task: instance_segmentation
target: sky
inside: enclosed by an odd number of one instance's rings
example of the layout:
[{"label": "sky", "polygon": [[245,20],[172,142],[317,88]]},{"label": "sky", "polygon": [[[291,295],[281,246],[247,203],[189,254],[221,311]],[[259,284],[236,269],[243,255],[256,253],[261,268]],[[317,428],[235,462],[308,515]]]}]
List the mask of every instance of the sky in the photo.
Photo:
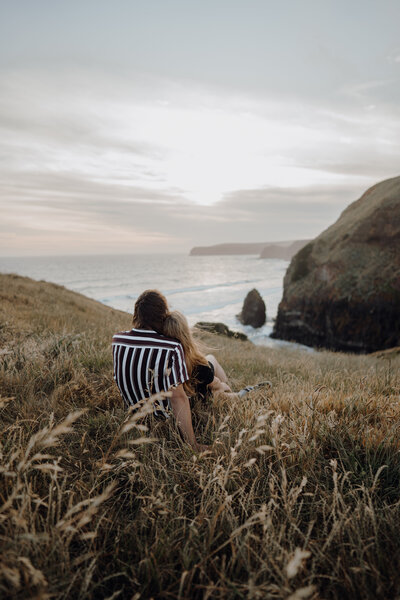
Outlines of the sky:
[{"label": "sky", "polygon": [[174,0],[0,0],[0,256],[187,252],[194,246],[231,242],[276,241],[313,238],[335,221],[343,209],[374,183],[400,174],[400,2],[396,0]]}]

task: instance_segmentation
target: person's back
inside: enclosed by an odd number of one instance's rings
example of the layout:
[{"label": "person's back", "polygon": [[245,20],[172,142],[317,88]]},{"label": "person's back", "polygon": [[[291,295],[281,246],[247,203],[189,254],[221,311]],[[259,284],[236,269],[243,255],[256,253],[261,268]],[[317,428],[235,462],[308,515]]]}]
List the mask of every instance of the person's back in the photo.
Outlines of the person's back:
[{"label": "person's back", "polygon": [[114,375],[116,382],[127,405],[137,404],[140,400],[162,391],[171,392],[170,396],[154,407],[156,414],[163,414],[169,416],[166,411],[170,408],[184,437],[195,450],[203,450],[208,447],[197,443],[193,429],[190,405],[182,385],[189,379],[183,349],[179,341],[166,337],[163,333],[163,328],[169,312],[168,305],[165,297],[158,290],[147,290],[140,295],[135,304],[131,331],[121,332],[114,335],[113,340]]},{"label": "person's back", "polygon": [[[116,333],[113,337],[114,378],[125,402],[128,406],[134,405],[141,400],[159,392],[166,391],[188,381],[188,376],[182,345],[177,341],[160,334],[153,330],[132,328],[132,330]],[[155,404],[154,411],[157,416],[161,414],[166,416],[166,411],[169,407],[168,398],[161,403]]]}]

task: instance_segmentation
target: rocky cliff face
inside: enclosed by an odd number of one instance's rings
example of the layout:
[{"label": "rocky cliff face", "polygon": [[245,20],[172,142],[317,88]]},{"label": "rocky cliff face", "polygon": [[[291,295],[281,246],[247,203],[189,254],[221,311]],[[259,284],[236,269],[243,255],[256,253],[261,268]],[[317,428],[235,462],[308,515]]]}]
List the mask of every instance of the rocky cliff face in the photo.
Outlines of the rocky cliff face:
[{"label": "rocky cliff face", "polygon": [[314,240],[302,248],[293,258],[285,275],[283,297],[279,306],[273,337],[336,350],[358,352],[371,352],[400,345],[400,176],[374,185],[358,200],[350,205],[335,223]]}]

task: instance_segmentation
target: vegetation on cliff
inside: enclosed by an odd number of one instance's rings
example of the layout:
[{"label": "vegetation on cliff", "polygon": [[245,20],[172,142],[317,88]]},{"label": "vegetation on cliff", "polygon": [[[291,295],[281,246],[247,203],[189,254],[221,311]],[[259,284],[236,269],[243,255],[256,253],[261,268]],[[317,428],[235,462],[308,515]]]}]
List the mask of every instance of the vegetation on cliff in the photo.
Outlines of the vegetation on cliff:
[{"label": "vegetation on cliff", "polygon": [[371,352],[400,345],[400,176],[380,183],[372,187],[358,200],[350,205],[335,223],[315,239],[302,248],[293,258],[285,276],[283,297],[279,307],[274,330],[274,337],[337,350],[357,352]]},{"label": "vegetation on cliff", "polygon": [[236,405],[218,397],[210,406],[194,405],[195,427],[198,438],[215,446],[214,454],[195,455],[182,441],[172,420],[160,423],[125,411],[112,377],[111,333],[129,327],[130,317],[60,287],[15,276],[0,276],[1,395],[0,458],[0,596],[10,598],[144,598],[217,599],[235,598],[388,599],[400,594],[400,444],[398,435],[400,382],[399,357],[388,358],[266,349],[247,342],[204,333],[203,338],[226,367],[235,388],[266,378],[273,382],[273,392],[258,391]]}]

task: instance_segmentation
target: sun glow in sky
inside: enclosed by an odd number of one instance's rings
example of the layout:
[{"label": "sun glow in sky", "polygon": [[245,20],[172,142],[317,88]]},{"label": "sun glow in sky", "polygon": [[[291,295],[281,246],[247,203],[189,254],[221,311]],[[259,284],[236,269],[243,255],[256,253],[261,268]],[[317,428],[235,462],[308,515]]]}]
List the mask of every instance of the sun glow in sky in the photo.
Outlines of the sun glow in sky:
[{"label": "sun glow in sky", "polygon": [[397,27],[400,17],[400,4],[387,0],[381,3],[307,0],[302,3],[253,0],[246,2],[180,2],[106,0],[59,3],[44,0],[20,2],[0,4],[0,209],[0,251],[1,255],[181,251],[187,252],[192,246],[225,242],[269,241],[313,237],[333,222],[347,205],[377,181],[399,174],[400,156],[400,50]]}]

